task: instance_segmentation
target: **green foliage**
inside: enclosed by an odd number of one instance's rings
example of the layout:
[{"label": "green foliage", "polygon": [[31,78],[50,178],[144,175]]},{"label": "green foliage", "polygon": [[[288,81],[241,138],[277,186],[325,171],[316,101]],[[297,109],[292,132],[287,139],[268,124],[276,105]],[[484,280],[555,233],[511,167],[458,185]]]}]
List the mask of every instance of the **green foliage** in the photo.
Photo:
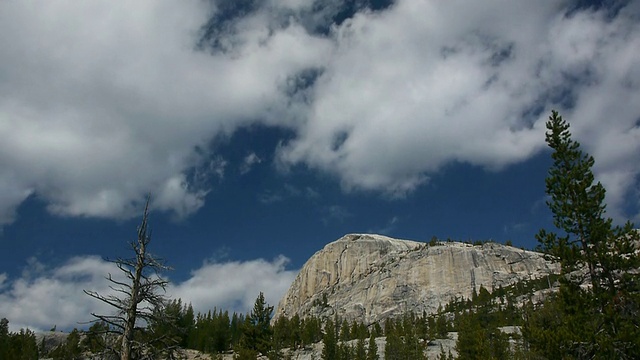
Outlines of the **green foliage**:
[{"label": "green foliage", "polygon": [[8,326],[9,322],[5,317],[0,320],[0,359],[8,359],[10,348],[10,341],[9,330]]},{"label": "green foliage", "polygon": [[375,340],[374,334],[372,333],[369,339],[367,351],[367,355],[366,360],[378,360],[378,349],[377,344]]},{"label": "green foliage", "polygon": [[328,319],[325,325],[325,333],[323,337],[323,348],[321,356],[322,360],[336,360],[338,355],[337,342],[336,326],[333,320]]},{"label": "green foliage", "polygon": [[345,318],[345,320],[343,320],[340,327],[339,336],[340,341],[347,341],[351,339],[351,335],[350,328],[348,323]]},{"label": "green foliage", "polygon": [[343,342],[339,343],[338,344],[336,350],[336,360],[352,360],[355,356],[355,349],[351,346]]},{"label": "green foliage", "polygon": [[153,354],[157,357],[171,357],[174,352],[181,347],[187,347],[189,344],[189,334],[193,331],[195,324],[193,309],[191,305],[183,305],[181,299],[174,300],[165,302],[159,306],[155,307],[153,316],[147,325],[146,329],[139,335],[144,341],[149,344],[148,354]]},{"label": "green foliage", "polygon": [[60,345],[50,352],[48,356],[55,360],[72,360],[76,359],[80,356],[83,351],[80,342],[80,335],[77,329],[74,328],[70,334],[67,337],[65,342]]},{"label": "green foliage", "polygon": [[106,323],[98,321],[93,323],[86,333],[84,337],[81,342],[81,347],[94,354],[98,354],[105,350],[108,346],[107,347],[109,329],[109,325]]},{"label": "green foliage", "polygon": [[385,346],[385,359],[391,360],[410,359],[425,359],[424,348],[420,340],[416,329],[417,319],[411,312],[394,321],[390,321],[387,327],[388,332],[385,333],[387,339]]},{"label": "green foliage", "polygon": [[497,326],[498,321],[491,313],[490,307],[482,307],[475,311],[471,310],[460,315],[457,320],[458,340],[457,338],[456,346],[458,353],[458,359],[464,360],[483,359],[494,359],[498,360],[507,359],[511,359],[511,354],[509,350],[508,336],[500,331]]},{"label": "green foliage", "polygon": [[243,347],[237,350],[234,357],[234,360],[256,360],[258,355],[258,353],[255,349],[251,349]]},{"label": "green foliage", "polygon": [[[531,310],[523,334],[533,351],[545,356],[559,355],[571,358],[640,358],[640,285],[637,274],[640,260],[637,250],[639,235],[629,221],[623,226],[613,226],[613,221],[605,216],[605,189],[599,182],[595,182],[592,170],[594,159],[580,149],[580,144],[572,139],[568,124],[554,110],[547,123],[546,141],[553,150],[553,165],[546,180],[546,190],[551,199],[547,203],[554,216],[554,224],[562,234],[541,230],[537,236],[541,249],[559,261],[562,267],[561,292],[547,301],[542,308]],[[557,324],[557,335],[552,339],[544,324]]]},{"label": "green foliage", "polygon": [[354,352],[354,356],[355,360],[367,360],[367,353],[366,349],[365,340],[364,338],[359,338],[356,343],[356,344]]},{"label": "green foliage", "polygon": [[320,319],[312,316],[307,318],[302,322],[303,334],[302,341],[303,345],[308,345],[316,343],[322,340],[322,325]]},{"label": "green foliage", "polygon": [[[299,315],[295,314],[289,322],[289,330],[288,345],[292,348],[296,348],[301,345],[307,343],[312,343],[314,338],[313,334],[313,330],[308,330],[313,327],[308,320],[305,322],[301,322]],[[282,320],[284,321],[288,321],[288,319],[283,317]],[[320,335],[321,333],[319,330],[318,332]],[[318,325],[319,327],[319,320]]]},{"label": "green foliage", "polygon": [[270,322],[273,310],[273,306],[267,306],[264,295],[261,291],[254,304],[254,308],[248,317],[246,317],[243,327],[243,336],[241,342],[241,348],[253,350],[259,353],[266,355],[271,348],[271,339],[272,331],[270,326]]},{"label": "green foliage", "polygon": [[449,330],[448,325],[448,323],[445,314],[441,314],[435,318],[435,320],[433,328],[434,329],[433,333],[431,337],[436,338],[446,338],[448,335]]},{"label": "green foliage", "polygon": [[375,324],[374,322],[373,328],[371,332],[371,334],[375,336],[375,337],[379,337],[383,335],[383,331],[382,328],[378,322],[376,322]]},{"label": "green foliage", "polygon": [[[239,326],[236,324],[241,321],[244,322],[244,317],[233,313],[233,320],[231,320],[227,311],[218,310],[214,308],[214,310],[210,311],[206,314],[197,314],[195,324],[189,332],[187,341],[188,347],[208,353],[217,353],[230,350],[232,345],[238,342],[233,342],[234,333],[239,331]],[[234,336],[239,339],[239,335]]]},{"label": "green foliage", "polygon": [[436,246],[439,245],[439,241],[437,237],[436,236],[432,236],[432,237],[429,242],[428,245],[434,247],[432,246]]},{"label": "green foliage", "polygon": [[5,318],[0,319],[0,359],[5,360],[37,360],[39,355],[34,333],[27,329],[22,329],[16,333],[9,333],[9,321]]},{"label": "green foliage", "polygon": [[386,338],[385,349],[385,359],[390,360],[401,359],[402,355],[402,349],[403,343],[400,334],[400,329],[396,329],[393,323],[390,319],[387,326],[385,326],[385,334]]},{"label": "green foliage", "polygon": [[566,287],[562,287],[557,295],[546,300],[542,306],[527,305],[525,325],[522,330],[532,355],[548,358],[583,358],[587,356],[585,345],[593,342],[594,324],[589,315],[590,306],[586,292],[567,291]]},{"label": "green foliage", "polygon": [[270,359],[276,359],[280,358],[280,351],[288,345],[288,339],[290,330],[290,323],[286,317],[279,317],[274,323],[272,330],[272,354],[270,355]]}]

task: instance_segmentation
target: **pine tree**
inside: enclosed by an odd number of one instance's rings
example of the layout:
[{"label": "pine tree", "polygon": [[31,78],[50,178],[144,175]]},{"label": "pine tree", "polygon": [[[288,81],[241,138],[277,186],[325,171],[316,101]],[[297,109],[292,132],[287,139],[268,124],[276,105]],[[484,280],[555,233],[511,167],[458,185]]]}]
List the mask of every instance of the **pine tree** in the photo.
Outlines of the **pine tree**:
[{"label": "pine tree", "polygon": [[371,331],[371,332],[374,336],[375,337],[379,337],[383,335],[383,330],[379,323],[380,322],[375,322]]},{"label": "pine tree", "polygon": [[86,349],[90,352],[97,355],[104,351],[108,346],[106,345],[109,338],[108,334],[110,333],[108,324],[101,322],[94,322],[91,326],[86,333],[84,338],[81,343],[81,346]]},{"label": "pine tree", "polygon": [[342,322],[340,327],[339,338],[342,341],[347,341],[351,339],[350,330],[350,328],[348,323],[346,319],[345,318]]},{"label": "pine tree", "polygon": [[447,319],[445,315],[445,314],[440,313],[435,320],[435,324],[434,329],[435,337],[442,339],[447,338],[448,334],[448,330]]},{"label": "pine tree", "polygon": [[244,314],[239,314],[234,312],[231,318],[229,327],[230,339],[230,344],[233,346],[237,345],[240,341],[242,336],[242,324],[244,324]]},{"label": "pine tree", "polygon": [[[554,110],[547,123],[546,141],[553,150],[553,165],[546,180],[546,190],[551,199],[547,203],[553,214],[555,226],[561,231],[561,235],[542,229],[537,237],[543,251],[557,259],[561,265],[561,287],[558,295],[546,302],[542,311],[529,311],[523,334],[534,350],[543,355],[552,356],[549,351],[562,351],[556,355],[583,358],[640,358],[640,284],[637,273],[640,263],[638,251],[639,235],[629,221],[623,226],[613,226],[613,220],[605,216],[605,190],[601,183],[595,182],[592,170],[595,160],[580,149],[580,144],[572,139],[568,124]],[[555,349],[546,346],[544,340],[554,337],[556,344]],[[540,326],[551,323],[558,324],[556,328],[546,330]]]},{"label": "pine tree", "polygon": [[355,356],[353,347],[344,342],[340,342],[337,346],[336,355],[336,360],[353,360]]},{"label": "pine tree", "polygon": [[481,324],[476,317],[470,314],[464,314],[458,326],[458,338],[456,344],[456,348],[459,360],[478,360],[491,358],[491,350],[487,335]]},{"label": "pine tree", "polygon": [[364,338],[359,338],[356,343],[355,354],[355,359],[358,360],[367,360],[367,354],[366,349],[365,342]]},{"label": "pine tree", "polygon": [[378,360],[378,349],[374,334],[372,333],[369,339],[368,347],[367,352],[367,360]]},{"label": "pine tree", "polygon": [[82,351],[80,340],[80,336],[78,330],[74,328],[70,334],[67,337],[64,343],[61,344],[49,353],[48,356],[54,360],[71,360],[78,359]]},{"label": "pine tree", "polygon": [[417,327],[418,318],[411,312],[409,314],[405,314],[402,318],[397,321],[398,326],[396,328],[400,330],[401,329],[400,333],[402,342],[401,353],[401,358],[419,360],[425,358],[422,345],[418,336]]},{"label": "pine tree", "polygon": [[403,359],[403,342],[401,336],[402,328],[396,325],[385,326],[385,337],[386,335],[385,353],[384,358],[387,360],[399,360]]},{"label": "pine tree", "polygon": [[[303,323],[302,343],[306,345],[311,344],[318,342],[322,340],[322,335],[321,320],[313,316],[310,316],[305,319]],[[293,334],[297,336],[296,339],[299,339],[300,337],[297,332]],[[297,315],[293,317],[295,318]]]},{"label": "pine tree", "polygon": [[313,337],[310,331],[308,334],[307,330],[309,319],[308,317],[305,321],[301,321],[301,320],[298,314],[295,314],[290,321],[291,325],[290,342],[290,347],[294,349],[301,345],[309,343],[313,343]]},{"label": "pine tree", "polygon": [[39,356],[38,347],[36,341],[34,332],[28,329],[22,329],[16,333],[9,334],[9,349],[7,357],[2,360],[37,360]]},{"label": "pine tree", "polygon": [[321,356],[322,360],[337,360],[337,341],[336,326],[334,322],[330,319],[328,319],[325,325],[325,333],[323,337],[323,348]]},{"label": "pine tree", "polygon": [[0,320],[0,359],[6,359],[8,358],[10,342],[9,333],[9,322],[5,317]]},{"label": "pine tree", "polygon": [[271,340],[272,330],[270,325],[270,321],[273,310],[273,306],[268,306],[264,298],[264,294],[261,291],[254,304],[253,310],[251,311],[250,315],[245,318],[245,322],[243,326],[243,333],[241,343],[241,348],[244,349],[253,350],[264,355],[265,355],[271,350]]}]

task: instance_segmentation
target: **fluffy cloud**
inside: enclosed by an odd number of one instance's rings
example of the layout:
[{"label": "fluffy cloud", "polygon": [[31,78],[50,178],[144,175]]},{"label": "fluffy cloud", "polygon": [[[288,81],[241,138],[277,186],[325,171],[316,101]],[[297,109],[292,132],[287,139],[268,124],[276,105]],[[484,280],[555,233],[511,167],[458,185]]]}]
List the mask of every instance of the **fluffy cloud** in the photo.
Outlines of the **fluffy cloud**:
[{"label": "fluffy cloud", "polygon": [[[297,136],[279,147],[276,158],[283,167],[300,164],[332,174],[348,189],[365,189],[402,197],[451,162],[462,162],[494,170],[525,160],[543,149],[544,121],[551,107],[559,109],[572,123],[575,135],[597,159],[597,176],[606,184],[611,212],[621,216],[634,187],[640,172],[639,150],[640,54],[640,5],[633,1],[615,11],[574,8],[574,1],[549,0],[521,3],[496,0],[482,2],[399,0],[385,9],[374,11],[364,8],[339,25],[332,23],[344,8],[339,0],[307,1],[257,2],[241,16],[211,2],[162,3],[144,0],[118,7],[107,1],[84,3],[57,1],[34,6],[24,2],[0,3],[0,138],[0,225],[13,222],[16,208],[32,193],[48,203],[51,213],[68,216],[130,217],[148,192],[159,194],[155,206],[184,218],[199,209],[212,185],[209,177],[224,174],[209,143],[253,122],[292,129]],[[206,41],[200,42],[204,23],[214,28]]]},{"label": "fluffy cloud", "polygon": [[[93,320],[91,313],[111,314],[113,309],[83,293],[83,289],[96,291],[103,295],[113,293],[105,276],[110,273],[118,280],[121,272],[114,264],[93,256],[84,256],[71,258],[65,263],[53,268],[47,267],[33,259],[21,277],[16,279],[8,279],[5,274],[0,274],[0,314],[9,319],[12,331],[25,327],[37,330],[47,330],[55,325],[60,329],[69,329],[84,326],[78,323]],[[167,295],[181,298],[186,303],[192,303],[196,311],[206,311],[215,308],[248,313],[260,291],[264,292],[267,301],[275,306],[291,284],[296,272],[284,269],[288,261],[284,256],[270,261],[260,259],[241,262],[207,263],[193,272],[191,278],[182,283],[172,284],[168,289]]]},{"label": "fluffy cloud", "polygon": [[260,259],[249,261],[237,261],[206,263],[200,268],[192,272],[190,279],[171,287],[170,292],[172,296],[191,303],[196,311],[206,311],[215,307],[232,311],[247,312],[251,310],[259,292],[263,292],[268,303],[272,306],[276,306],[295,278],[297,271],[287,270],[285,267],[289,260],[281,256],[271,261]]},{"label": "fluffy cloud", "polygon": [[[69,216],[130,217],[148,192],[158,195],[155,206],[184,217],[199,209],[211,185],[206,176],[219,175],[219,167],[211,166],[210,142],[216,137],[226,135],[253,119],[286,121],[286,97],[280,89],[288,76],[322,59],[323,46],[309,40],[301,26],[291,25],[270,36],[260,20],[240,22],[238,32],[228,34],[225,39],[245,45],[235,51],[213,55],[196,49],[202,26],[218,11],[207,2],[192,2],[176,4],[141,1],[121,6],[106,1],[78,4],[68,0],[36,5],[19,2],[3,2],[0,6],[0,71],[0,198],[0,225],[13,222],[16,207],[33,193],[46,201],[52,213]],[[198,182],[190,177],[195,171],[199,176]]]},{"label": "fluffy cloud", "polygon": [[119,271],[113,264],[106,262],[98,257],[75,257],[55,269],[48,269],[43,265],[32,259],[28,267],[19,279],[5,279],[4,283],[0,290],[0,313],[10,321],[10,325],[13,330],[25,327],[37,330],[47,330],[55,325],[59,328],[68,328],[79,327],[78,322],[92,320],[90,312],[111,313],[105,305],[91,299],[83,293],[82,289],[95,290],[103,294],[108,294],[110,290],[104,277],[109,273],[117,275]]},{"label": "fluffy cloud", "polygon": [[537,92],[528,89],[529,71],[536,63],[528,58],[526,47],[520,48],[518,41],[530,41],[512,32],[517,23],[525,29],[533,28],[558,10],[550,6],[512,4],[504,3],[500,11],[484,3],[470,6],[457,2],[437,3],[432,2],[402,1],[384,13],[362,13],[335,29],[336,51],[314,90],[314,96],[309,123],[300,129],[298,138],[281,149],[281,158],[288,163],[304,162],[339,175],[345,187],[382,190],[394,195],[404,195],[427,180],[426,174],[437,171],[446,163],[456,161],[497,168],[526,159],[541,147],[540,129],[532,125],[538,120],[520,116],[536,100]]},{"label": "fluffy cloud", "polygon": [[470,4],[466,1],[407,1],[399,1],[385,12],[362,12],[334,29],[332,36],[335,42],[334,52],[313,89],[307,122],[298,127],[298,136],[280,149],[280,159],[286,164],[304,163],[336,175],[347,189],[381,190],[392,196],[402,196],[413,190],[449,162],[460,162],[495,170],[527,159],[544,148],[544,122],[551,108],[557,108],[572,123],[575,136],[597,160],[597,176],[607,186],[612,215],[618,216],[640,173],[640,109],[633,104],[640,103],[640,28],[637,21],[640,5],[631,3],[617,12],[588,9],[566,10],[573,6],[570,1],[542,1],[523,3],[493,1]]}]

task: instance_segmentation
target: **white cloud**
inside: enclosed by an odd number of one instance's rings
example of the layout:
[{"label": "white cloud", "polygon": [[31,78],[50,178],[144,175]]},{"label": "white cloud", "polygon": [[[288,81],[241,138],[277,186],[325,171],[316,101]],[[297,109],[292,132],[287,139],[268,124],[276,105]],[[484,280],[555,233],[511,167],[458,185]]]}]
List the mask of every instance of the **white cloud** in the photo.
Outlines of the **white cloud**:
[{"label": "white cloud", "polygon": [[32,193],[48,203],[51,213],[69,216],[127,217],[134,215],[147,193],[160,194],[154,206],[185,217],[199,209],[212,185],[211,176],[223,177],[225,161],[212,154],[208,143],[254,122],[293,129],[297,136],[278,149],[278,161],[286,166],[300,164],[336,175],[346,189],[381,191],[391,196],[405,196],[450,162],[461,162],[496,170],[527,159],[544,148],[544,122],[550,108],[557,107],[572,124],[575,135],[596,158],[598,177],[606,183],[611,213],[619,213],[640,173],[639,129],[640,77],[640,44],[639,5],[632,1],[613,18],[586,9],[564,15],[569,0],[545,0],[522,3],[495,0],[480,2],[399,0],[385,11],[360,11],[354,18],[332,27],[328,36],[311,35],[308,30],[327,26],[343,3],[326,0],[316,13],[311,3],[291,0],[284,2],[267,1],[248,14],[229,23],[218,39],[224,51],[194,50],[202,25],[217,11],[207,2],[170,3],[141,1],[120,6],[108,1],[80,3],[67,1],[47,2],[36,7],[24,2],[0,2],[0,138],[0,226],[15,220],[15,209]]},{"label": "white cloud", "polygon": [[259,293],[263,292],[268,303],[275,307],[288,289],[296,276],[297,271],[287,270],[286,266],[289,261],[286,257],[281,256],[271,261],[260,259],[245,261],[234,261],[210,263],[206,263],[200,268],[192,272],[191,278],[172,287],[170,291],[172,296],[182,298],[184,302],[193,304],[195,311],[206,311],[215,307],[244,313],[250,311]]},{"label": "white cloud", "polygon": [[[112,314],[113,309],[83,293],[83,289],[95,291],[104,295],[112,293],[105,278],[110,272],[116,279],[120,279],[121,272],[115,265],[96,256],[83,256],[73,258],[56,267],[46,267],[35,259],[31,260],[27,268],[20,278],[12,279],[5,274],[0,274],[0,314],[9,320],[12,331],[25,327],[37,330],[47,330],[56,325],[58,329],[70,329],[74,327],[84,327],[78,323],[92,320],[91,312],[102,314]],[[215,307],[232,311],[246,312],[250,310],[258,294],[261,290],[270,304],[275,306],[291,284],[297,272],[285,269],[288,259],[282,256],[270,261],[261,259],[220,263],[206,263],[199,269],[193,271],[192,277],[184,282],[170,285],[167,295],[179,297],[186,303],[192,303],[196,311],[205,312]]]},{"label": "white cloud", "polygon": [[279,149],[280,160],[286,164],[304,163],[336,175],[347,189],[381,190],[392,196],[403,196],[428,180],[430,174],[440,171],[446,163],[463,162],[493,170],[526,160],[544,148],[544,122],[552,108],[556,108],[572,123],[575,136],[598,160],[597,174],[608,189],[608,200],[616,216],[640,172],[640,109],[635,104],[640,103],[640,29],[637,19],[640,14],[640,6],[631,3],[610,20],[603,11],[579,10],[565,16],[567,1],[541,1],[522,3],[499,1],[471,3],[464,1],[441,2],[402,0],[385,12],[364,12],[334,29],[335,51],[313,90],[308,121],[298,126],[298,137]]},{"label": "white cloud", "polygon": [[19,279],[6,279],[3,286],[0,290],[0,313],[9,320],[11,328],[15,330],[24,327],[28,327],[35,330],[47,330],[55,325],[61,329],[68,329],[81,326],[77,323],[92,320],[90,313],[94,311],[100,313],[110,313],[108,308],[85,295],[82,290],[95,290],[105,294],[109,293],[108,285],[104,277],[110,272],[117,276],[118,270],[114,265],[94,256],[76,257],[56,268],[46,269],[36,261],[31,261],[29,267],[36,264],[37,268],[28,268]]},{"label": "white cloud", "polygon": [[14,221],[16,207],[33,192],[49,204],[49,212],[66,216],[129,217],[135,215],[146,193],[159,194],[155,206],[185,217],[203,205],[203,195],[213,186],[208,181],[195,182],[187,175],[197,171],[201,181],[212,175],[222,176],[224,167],[209,167],[209,142],[259,118],[267,122],[283,121],[294,116],[283,113],[286,108],[286,97],[280,88],[288,76],[323,59],[323,40],[308,39],[302,28],[293,24],[271,35],[264,32],[263,20],[243,22],[238,33],[227,36],[245,45],[235,53],[211,55],[206,51],[195,51],[201,28],[215,11],[207,2],[164,3],[144,1],[120,5],[105,1],[78,4],[71,1],[56,1],[36,6],[22,2],[0,2],[0,83],[0,197],[0,225]]}]

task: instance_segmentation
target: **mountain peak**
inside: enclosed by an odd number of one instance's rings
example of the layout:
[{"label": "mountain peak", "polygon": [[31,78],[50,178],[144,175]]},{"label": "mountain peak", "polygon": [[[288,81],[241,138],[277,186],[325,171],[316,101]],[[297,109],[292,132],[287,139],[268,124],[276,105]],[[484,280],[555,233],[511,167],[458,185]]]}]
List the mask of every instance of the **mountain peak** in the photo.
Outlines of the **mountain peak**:
[{"label": "mountain peak", "polygon": [[357,321],[369,324],[410,311],[418,313],[434,313],[440,305],[444,305],[456,297],[468,298],[481,286],[490,291],[500,286],[506,286],[522,280],[539,278],[559,271],[558,266],[544,258],[541,254],[494,243],[477,245],[455,242],[440,242],[432,244],[408,240],[402,240],[375,234],[348,234],[329,244],[314,254],[305,264],[278,306],[274,319],[281,316],[291,317],[296,314],[303,318],[312,315],[325,318],[337,315],[349,321]]}]

